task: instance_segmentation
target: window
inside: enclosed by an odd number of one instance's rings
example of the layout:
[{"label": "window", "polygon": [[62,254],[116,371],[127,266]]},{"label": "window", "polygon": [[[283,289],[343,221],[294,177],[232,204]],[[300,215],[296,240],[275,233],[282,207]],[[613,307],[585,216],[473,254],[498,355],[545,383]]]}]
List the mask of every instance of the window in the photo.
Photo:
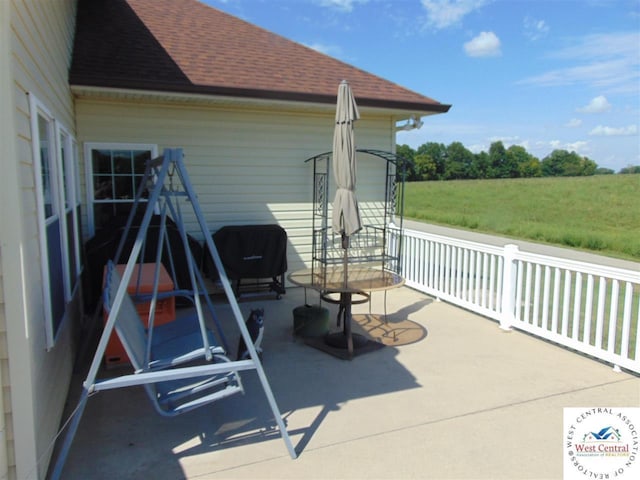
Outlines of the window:
[{"label": "window", "polygon": [[[114,216],[125,215],[129,213],[146,166],[146,161],[157,156],[157,146],[153,145],[127,144],[107,144],[87,143],[85,147],[85,159],[87,159],[87,181],[89,229],[91,234],[102,227]],[[146,198],[146,191],[142,198]]]},{"label": "window", "polygon": [[64,127],[58,124],[59,166],[60,166],[62,187],[61,192],[65,227],[62,231],[63,243],[66,247],[66,258],[65,269],[67,281],[65,283],[65,294],[68,302],[71,298],[73,291],[79,280],[82,264],[81,251],[81,207],[77,169],[78,162],[77,145],[74,139]]},{"label": "window", "polygon": [[38,218],[41,265],[47,348],[53,347],[55,339],[64,318],[66,303],[71,299],[73,291],[78,281],[81,267],[79,232],[80,228],[79,205],[77,193],[77,168],[75,140],[65,128],[57,122],[42,103],[34,95],[29,95],[35,179],[37,214]]}]

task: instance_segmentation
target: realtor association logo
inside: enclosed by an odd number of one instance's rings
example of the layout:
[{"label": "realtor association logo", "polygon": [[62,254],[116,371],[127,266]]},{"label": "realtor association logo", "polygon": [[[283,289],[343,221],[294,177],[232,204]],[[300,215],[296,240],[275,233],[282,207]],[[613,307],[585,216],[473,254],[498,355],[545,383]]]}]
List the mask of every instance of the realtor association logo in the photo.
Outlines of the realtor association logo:
[{"label": "realtor association logo", "polygon": [[640,453],[640,408],[604,408],[564,408],[564,479],[568,480],[589,478],[606,479],[640,479],[640,469],[638,457]]}]

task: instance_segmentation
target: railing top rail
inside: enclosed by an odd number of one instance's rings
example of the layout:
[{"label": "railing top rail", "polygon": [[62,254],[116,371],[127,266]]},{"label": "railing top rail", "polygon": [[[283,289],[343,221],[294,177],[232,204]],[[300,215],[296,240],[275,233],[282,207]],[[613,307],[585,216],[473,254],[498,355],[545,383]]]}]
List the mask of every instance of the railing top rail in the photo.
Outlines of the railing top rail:
[{"label": "railing top rail", "polygon": [[424,232],[405,228],[404,230],[404,234],[409,236],[437,242],[458,247],[466,248],[486,253],[499,255],[504,253],[504,248],[499,246],[494,246],[472,241],[457,239],[448,236]]},{"label": "railing top rail", "polygon": [[[560,268],[591,275],[612,278],[622,281],[640,284],[640,268],[638,271],[596,264],[535,253],[523,251],[518,248],[513,259],[533,263],[556,268]],[[405,235],[426,240],[485,253],[499,255],[503,255],[508,242],[503,246],[494,246],[472,241],[457,239],[447,236],[430,233],[409,229],[404,229]]]},{"label": "railing top rail", "polygon": [[528,252],[518,251],[514,257],[518,260],[546,265],[551,267],[555,267],[592,275],[613,278],[624,281],[640,284],[640,271],[635,271],[614,267],[567,259]]}]

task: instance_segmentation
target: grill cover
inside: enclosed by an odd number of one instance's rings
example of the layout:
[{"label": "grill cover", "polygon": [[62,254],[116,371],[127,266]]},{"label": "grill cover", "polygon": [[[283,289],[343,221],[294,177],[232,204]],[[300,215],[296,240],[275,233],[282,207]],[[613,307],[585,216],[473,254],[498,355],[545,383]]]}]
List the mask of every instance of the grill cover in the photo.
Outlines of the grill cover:
[{"label": "grill cover", "polygon": [[[271,278],[285,273],[287,269],[287,257],[286,253],[287,241],[286,231],[278,225],[246,225],[242,226],[227,226],[220,229],[213,234],[213,239],[228,277],[235,280],[250,278]],[[213,273],[215,269],[211,268],[208,273]],[[210,256],[207,249],[207,256],[210,262]],[[214,267],[212,263],[207,267]]]}]

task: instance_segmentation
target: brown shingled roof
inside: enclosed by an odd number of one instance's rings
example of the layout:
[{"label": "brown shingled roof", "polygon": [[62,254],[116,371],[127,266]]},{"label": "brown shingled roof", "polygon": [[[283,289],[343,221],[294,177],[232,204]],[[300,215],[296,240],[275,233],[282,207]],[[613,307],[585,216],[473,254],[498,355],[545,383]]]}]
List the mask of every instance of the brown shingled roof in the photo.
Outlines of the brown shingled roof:
[{"label": "brown shingled roof", "polygon": [[337,87],[342,79],[347,79],[357,94],[359,105],[425,112],[446,112],[450,107],[268,31],[194,0],[79,0],[76,33],[70,76],[70,85],[193,93],[325,103],[334,103]]}]

